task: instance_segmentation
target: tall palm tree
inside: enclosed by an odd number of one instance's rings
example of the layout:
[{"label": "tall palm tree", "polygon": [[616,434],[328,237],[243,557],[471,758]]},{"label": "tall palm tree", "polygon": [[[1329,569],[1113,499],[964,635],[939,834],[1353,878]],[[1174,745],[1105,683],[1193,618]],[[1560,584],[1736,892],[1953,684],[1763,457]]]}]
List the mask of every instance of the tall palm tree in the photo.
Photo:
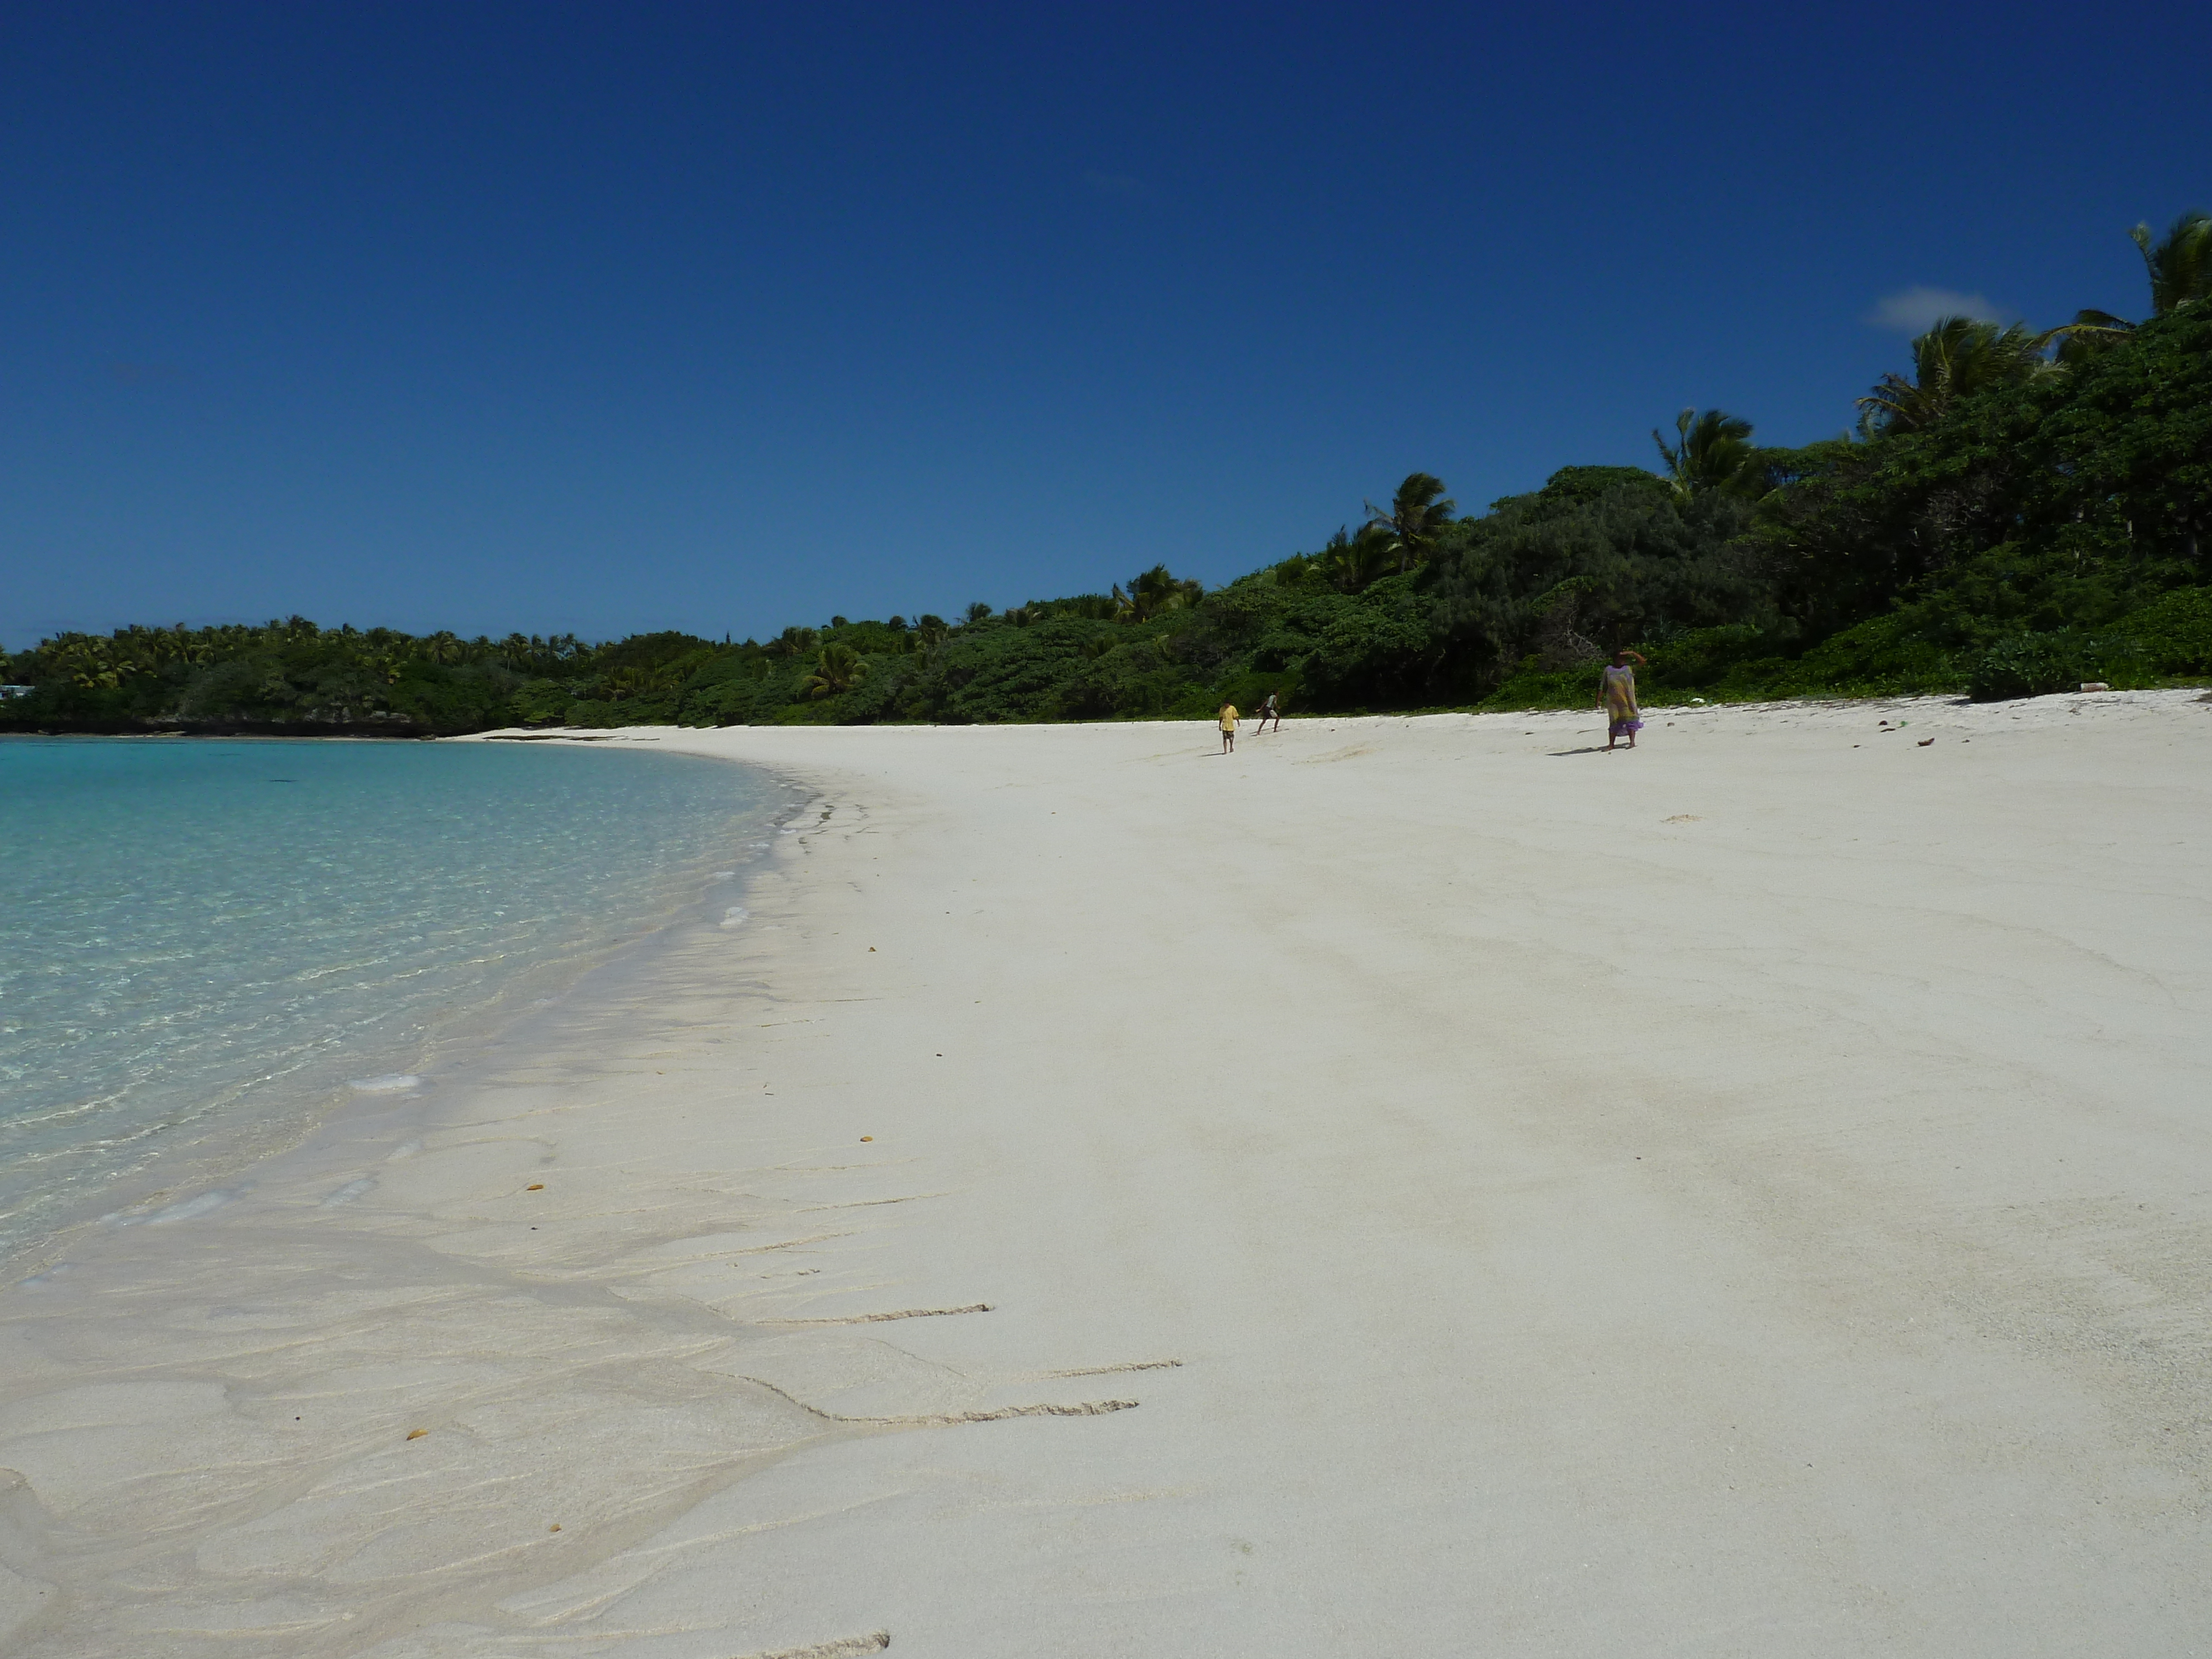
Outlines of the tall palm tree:
[{"label": "tall palm tree", "polygon": [[822,647],[810,674],[801,682],[801,687],[811,698],[820,699],[848,691],[868,676],[869,665],[856,649],[848,645],[833,642]]},{"label": "tall palm tree", "polygon": [[1671,447],[1656,428],[1651,434],[1666,465],[1670,485],[1678,499],[1686,501],[1698,490],[1712,489],[1742,490],[1752,487],[1758,471],[1757,453],[1750,441],[1754,428],[1750,422],[1714,408],[1700,412],[1692,406],[1681,410],[1676,420],[1677,441]]},{"label": "tall palm tree", "polygon": [[[2212,214],[2193,209],[2179,216],[2162,237],[2154,235],[2148,223],[2140,223],[2129,232],[2143,259],[2149,284],[2152,317],[2164,317],[2212,295]],[[2134,331],[2136,323],[2100,310],[2083,309],[2067,329],[2059,353],[2061,362],[2079,362]]]},{"label": "tall palm tree", "polygon": [[1369,515],[1363,528],[1383,532],[1401,572],[1426,559],[1442,530],[1454,517],[1456,505],[1444,495],[1445,485],[1435,476],[1418,471],[1408,475],[1399,487],[1387,512],[1370,502],[1364,503]]},{"label": "tall palm tree", "polygon": [[2052,342],[2069,333],[2066,327],[2038,332],[2020,323],[2003,327],[1977,319],[1953,316],[1939,319],[1932,328],[1912,342],[1914,371],[1911,379],[1886,373],[1869,395],[1859,399],[1861,433],[1868,437],[1927,428],[1964,399],[1994,386],[2023,382],[2051,367],[2044,354]]},{"label": "tall palm tree", "polygon": [[2162,238],[2154,239],[2148,223],[2139,224],[2130,234],[2143,257],[2150,283],[2153,315],[2163,317],[2212,295],[2212,216],[2198,209],[2182,214]]}]

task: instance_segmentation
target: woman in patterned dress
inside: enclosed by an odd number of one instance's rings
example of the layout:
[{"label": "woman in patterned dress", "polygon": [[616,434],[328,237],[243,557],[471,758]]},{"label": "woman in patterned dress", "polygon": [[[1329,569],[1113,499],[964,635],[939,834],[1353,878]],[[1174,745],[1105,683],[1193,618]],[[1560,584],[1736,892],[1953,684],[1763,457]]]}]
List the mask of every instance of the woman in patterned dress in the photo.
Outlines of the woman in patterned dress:
[{"label": "woman in patterned dress", "polygon": [[1634,651],[1622,649],[1613,652],[1610,664],[1601,670],[1599,703],[1608,717],[1608,751],[1613,749],[1618,739],[1625,735],[1632,750],[1636,747],[1636,734],[1643,724],[1638,702],[1633,669],[1626,665],[1632,657],[1637,664],[1646,664],[1647,659]]}]

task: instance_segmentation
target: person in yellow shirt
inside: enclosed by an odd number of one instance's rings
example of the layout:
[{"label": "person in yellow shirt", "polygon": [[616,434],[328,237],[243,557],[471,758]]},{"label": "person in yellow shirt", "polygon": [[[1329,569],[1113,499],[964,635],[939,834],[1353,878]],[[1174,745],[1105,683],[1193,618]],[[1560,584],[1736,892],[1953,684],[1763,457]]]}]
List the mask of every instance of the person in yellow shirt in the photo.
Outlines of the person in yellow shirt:
[{"label": "person in yellow shirt", "polygon": [[1222,753],[1226,754],[1232,753],[1239,717],[1238,711],[1233,704],[1224,702],[1220,707],[1218,722],[1222,740]]}]

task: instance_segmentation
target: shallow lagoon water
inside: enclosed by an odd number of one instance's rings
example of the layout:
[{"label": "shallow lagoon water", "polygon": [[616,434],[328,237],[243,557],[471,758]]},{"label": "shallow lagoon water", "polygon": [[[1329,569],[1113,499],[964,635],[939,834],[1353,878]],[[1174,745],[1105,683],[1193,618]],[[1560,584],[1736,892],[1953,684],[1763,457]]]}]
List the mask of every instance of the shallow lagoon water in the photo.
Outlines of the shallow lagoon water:
[{"label": "shallow lagoon water", "polygon": [[434,1044],[558,990],[586,966],[710,896],[734,897],[729,881],[778,804],[771,781],[748,769],[637,750],[589,754],[550,745],[240,740],[16,739],[0,742],[0,1251],[101,1206],[145,1200],[179,1159],[280,1145],[341,1095],[411,1092]]}]

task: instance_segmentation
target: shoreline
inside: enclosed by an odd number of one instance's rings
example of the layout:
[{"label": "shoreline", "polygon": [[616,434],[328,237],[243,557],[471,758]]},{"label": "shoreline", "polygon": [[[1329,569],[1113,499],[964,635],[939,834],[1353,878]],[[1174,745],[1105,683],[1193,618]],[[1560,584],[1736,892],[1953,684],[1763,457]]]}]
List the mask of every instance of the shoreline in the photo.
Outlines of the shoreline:
[{"label": "shoreline", "polygon": [[[574,934],[510,970],[490,993],[423,1016],[423,1030],[395,1040],[380,1034],[361,1052],[343,1058],[296,1059],[288,1070],[236,1083],[253,1097],[171,1108],[156,1126],[125,1125],[138,1137],[178,1138],[74,1199],[67,1209],[0,1248],[0,1286],[36,1276],[88,1230],[167,1223],[170,1209],[198,1202],[210,1190],[232,1191],[254,1170],[296,1150],[349,1112],[384,1113],[403,1095],[366,1085],[405,1075],[449,1076],[467,1071],[484,1047],[585,987],[592,977],[653,946],[657,939],[718,903],[710,873],[718,864],[730,863],[733,894],[761,855],[744,848],[746,836],[773,836],[791,809],[773,805],[781,779],[757,767],[766,817],[757,831],[743,829],[750,808],[736,811],[721,833],[732,838],[729,847],[692,855],[616,928],[579,945]],[[303,738],[221,739],[297,744]]]},{"label": "shoreline", "polygon": [[2208,793],[2186,765],[2206,714],[2186,690],[1988,704],[1860,705],[1653,709],[1640,753],[1595,760],[1592,713],[1309,720],[1215,756],[1203,722],[657,731],[665,747],[745,761],[820,793],[758,867],[738,928],[700,925],[484,1055],[481,1076],[420,1102],[422,1124],[349,1108],[314,1142],[260,1168],[249,1199],[166,1230],[109,1235],[3,1305],[0,1623],[24,1654],[757,1655],[890,1638],[923,1653],[1486,1650],[1607,1654],[1661,1638],[1687,1652],[1985,1654],[2097,1644],[2184,1653],[2212,1607],[2198,1574],[2212,1459],[2196,1289],[2212,1233],[2188,1078],[2202,1076],[2212,880],[2181,856]]},{"label": "shoreline", "polygon": [[[854,725],[802,723],[791,726],[573,726],[554,724],[453,732],[298,728],[155,727],[0,732],[0,739],[192,739],[241,742],[356,742],[374,744],[495,741],[659,741],[659,738],[623,733],[672,733],[680,738],[704,732],[734,730],[954,730],[964,726],[923,721],[876,720]],[[2193,692],[2212,696],[2212,680],[2200,675],[2163,676],[2157,684],[2096,693],[2060,690],[1978,702],[1964,690],[1822,691],[1761,696],[1693,696],[1658,688],[1642,694],[1644,706],[1659,712],[1714,709],[1825,709],[1920,704],[2004,709],[2087,696],[2166,697]],[[1355,720],[1391,720],[1451,717],[1510,720],[1528,713],[1571,716],[1584,706],[1547,703],[1525,708],[1493,708],[1480,703],[1340,713],[1285,712],[1285,724]],[[1036,730],[1090,726],[1207,726],[1211,716],[1106,715],[1042,720],[967,723],[994,729]]]}]

